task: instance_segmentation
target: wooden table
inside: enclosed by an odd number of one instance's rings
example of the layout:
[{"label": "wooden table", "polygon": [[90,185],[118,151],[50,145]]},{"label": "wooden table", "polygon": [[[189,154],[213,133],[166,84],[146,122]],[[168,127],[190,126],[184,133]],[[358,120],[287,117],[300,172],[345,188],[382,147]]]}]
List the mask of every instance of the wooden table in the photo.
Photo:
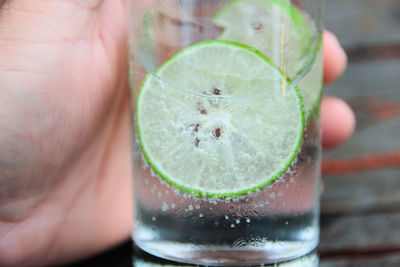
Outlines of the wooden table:
[{"label": "wooden table", "polygon": [[347,100],[354,109],[358,121],[355,135],[342,147],[324,153],[323,177],[325,186],[325,192],[322,199],[321,216],[321,243],[319,248],[321,267],[346,266],[400,266],[400,82],[400,0],[326,0],[326,26],[339,37],[349,56],[349,67],[344,76],[336,83],[325,90],[326,94],[339,96]]},{"label": "wooden table", "polygon": [[[349,56],[349,67],[344,76],[333,85],[326,88],[325,93],[329,95],[335,95],[346,99],[354,109],[358,121],[355,135],[343,146],[332,151],[324,151],[323,175],[325,191],[322,198],[321,221],[321,242],[319,247],[320,267],[373,266],[400,266],[400,82],[400,0],[326,0],[325,18],[326,27],[338,35]],[[75,266],[132,266],[131,243],[126,243],[117,248],[92,259],[83,262]]]}]

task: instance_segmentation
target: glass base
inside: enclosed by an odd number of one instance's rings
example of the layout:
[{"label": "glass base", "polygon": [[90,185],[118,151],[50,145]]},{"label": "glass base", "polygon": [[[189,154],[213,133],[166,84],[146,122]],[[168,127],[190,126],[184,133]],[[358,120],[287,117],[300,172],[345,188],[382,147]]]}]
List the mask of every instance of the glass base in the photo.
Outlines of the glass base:
[{"label": "glass base", "polygon": [[223,246],[196,246],[189,243],[167,242],[161,242],[157,241],[153,242],[141,242],[135,239],[135,243],[143,250],[155,256],[169,260],[185,263],[194,264],[218,266],[237,266],[263,264],[279,263],[295,259],[305,255],[315,249],[319,242],[301,242],[297,241],[279,242],[267,242],[257,247],[241,248],[235,248]]}]

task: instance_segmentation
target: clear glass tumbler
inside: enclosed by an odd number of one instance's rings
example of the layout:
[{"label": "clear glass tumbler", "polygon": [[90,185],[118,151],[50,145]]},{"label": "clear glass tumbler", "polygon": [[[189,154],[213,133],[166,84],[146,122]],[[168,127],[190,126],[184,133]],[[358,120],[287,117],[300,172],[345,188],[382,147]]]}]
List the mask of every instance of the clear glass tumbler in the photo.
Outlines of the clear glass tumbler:
[{"label": "clear glass tumbler", "polygon": [[319,116],[322,91],[322,68],[321,1],[249,0],[129,0],[128,34],[129,38],[134,184],[134,216],[133,239],[140,248],[156,256],[181,262],[208,265],[242,265],[276,263],[300,257],[317,247],[319,236],[320,143],[320,129]]}]

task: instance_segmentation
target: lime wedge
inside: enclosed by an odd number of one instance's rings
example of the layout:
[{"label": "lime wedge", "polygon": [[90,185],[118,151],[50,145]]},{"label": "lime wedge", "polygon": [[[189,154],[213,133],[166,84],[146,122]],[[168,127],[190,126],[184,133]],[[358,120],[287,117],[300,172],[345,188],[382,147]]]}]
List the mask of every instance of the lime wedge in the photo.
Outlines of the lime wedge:
[{"label": "lime wedge", "polygon": [[304,114],[301,95],[298,90],[287,81],[287,92],[283,96],[281,87],[283,74],[261,53],[245,45],[226,41],[214,40],[197,43],[182,50],[165,62],[152,74],[146,75],[137,98],[136,122],[138,138],[144,157],[157,175],[168,183],[181,190],[200,197],[217,197],[222,198],[238,196],[261,189],[279,178],[292,164],[301,146],[304,127]]},{"label": "lime wedge", "polygon": [[287,76],[296,81],[303,75],[310,70],[306,68],[317,62],[318,67],[314,68],[314,74],[309,75],[308,79],[299,86],[300,91],[303,95],[305,111],[307,116],[315,107],[320,101],[322,74],[318,73],[318,68],[322,69],[321,65],[316,61],[321,59],[317,55],[320,50],[321,43],[318,38],[317,30],[311,20],[303,13],[285,0],[232,0],[221,7],[214,15],[213,22],[224,29],[219,39],[244,43],[255,48],[273,61],[275,65],[284,70]]}]

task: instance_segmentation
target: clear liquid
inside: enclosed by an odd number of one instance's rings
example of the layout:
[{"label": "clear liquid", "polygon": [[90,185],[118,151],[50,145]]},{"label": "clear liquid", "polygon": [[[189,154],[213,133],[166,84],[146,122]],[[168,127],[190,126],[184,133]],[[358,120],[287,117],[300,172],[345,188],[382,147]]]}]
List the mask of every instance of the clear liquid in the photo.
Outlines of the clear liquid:
[{"label": "clear liquid", "polygon": [[319,192],[320,159],[318,120],[308,124],[301,150],[291,171],[287,173],[276,182],[263,190],[233,199],[203,199],[188,195],[175,189],[156,176],[141,157],[137,157],[135,167],[135,223],[133,236],[136,244],[144,250],[160,257],[173,260],[191,263],[217,265],[237,265],[263,263],[271,263],[296,258],[311,251],[318,244],[319,228],[318,224],[319,212],[318,202]]}]

